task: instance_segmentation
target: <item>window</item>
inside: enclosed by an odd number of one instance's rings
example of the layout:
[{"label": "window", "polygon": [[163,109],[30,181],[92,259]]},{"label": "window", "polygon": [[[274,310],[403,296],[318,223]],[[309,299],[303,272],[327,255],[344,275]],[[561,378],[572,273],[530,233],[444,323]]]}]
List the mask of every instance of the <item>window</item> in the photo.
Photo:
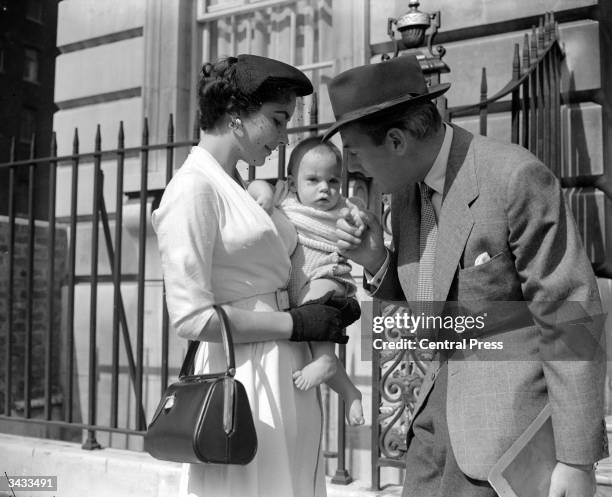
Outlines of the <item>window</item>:
[{"label": "window", "polygon": [[207,0],[205,3],[206,12],[212,13],[213,12],[217,12],[229,9],[243,5],[248,2],[245,0]]},{"label": "window", "polygon": [[42,23],[43,9],[43,5],[42,0],[27,0],[27,11],[26,15],[27,19],[40,23]]},{"label": "window", "polygon": [[24,71],[23,80],[31,82],[38,82],[39,62],[39,54],[37,50],[33,49],[26,48],[24,56]]},{"label": "window", "polygon": [[24,144],[30,144],[32,140],[32,136],[36,130],[36,114],[35,110],[28,108],[23,108],[21,115],[20,138],[20,142]]}]

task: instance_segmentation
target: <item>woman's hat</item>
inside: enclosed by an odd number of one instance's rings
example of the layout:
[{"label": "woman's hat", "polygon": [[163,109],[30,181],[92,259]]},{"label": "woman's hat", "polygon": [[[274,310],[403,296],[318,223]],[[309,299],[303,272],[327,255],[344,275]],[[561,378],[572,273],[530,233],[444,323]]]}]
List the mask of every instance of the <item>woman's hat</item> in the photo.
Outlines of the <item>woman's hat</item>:
[{"label": "woman's hat", "polygon": [[391,108],[401,104],[407,105],[435,98],[443,94],[450,86],[449,82],[428,87],[419,62],[415,55],[406,55],[375,64],[370,64],[353,68],[339,74],[330,81],[328,89],[331,102],[336,121],[324,134],[323,140],[327,139],[337,132],[341,126],[360,119]]},{"label": "woman's hat", "polygon": [[303,72],[288,64],[270,58],[248,54],[242,54],[237,56],[237,61],[235,65],[236,75],[236,80],[241,90],[248,94],[255,92],[263,83],[269,80],[277,81],[287,83],[296,91],[297,96],[304,96],[313,93],[313,87],[310,81]]}]

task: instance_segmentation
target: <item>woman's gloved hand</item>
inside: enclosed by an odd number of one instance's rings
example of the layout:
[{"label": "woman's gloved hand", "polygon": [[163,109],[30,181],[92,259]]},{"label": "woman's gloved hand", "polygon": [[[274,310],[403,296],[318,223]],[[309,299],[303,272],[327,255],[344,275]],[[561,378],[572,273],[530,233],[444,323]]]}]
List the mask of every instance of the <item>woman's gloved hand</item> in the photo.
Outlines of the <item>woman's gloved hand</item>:
[{"label": "woman's gloved hand", "polygon": [[342,344],[348,343],[348,338],[343,332],[344,328],[360,317],[359,305],[355,299],[337,299],[333,297],[334,293],[330,291],[322,297],[305,303],[289,311],[293,321],[293,329],[290,341],[329,341]]},{"label": "woman's gloved hand", "polygon": [[340,311],[340,318],[343,327],[347,327],[361,317],[361,310],[358,301],[354,298],[340,298],[332,297],[326,304],[334,307]]}]

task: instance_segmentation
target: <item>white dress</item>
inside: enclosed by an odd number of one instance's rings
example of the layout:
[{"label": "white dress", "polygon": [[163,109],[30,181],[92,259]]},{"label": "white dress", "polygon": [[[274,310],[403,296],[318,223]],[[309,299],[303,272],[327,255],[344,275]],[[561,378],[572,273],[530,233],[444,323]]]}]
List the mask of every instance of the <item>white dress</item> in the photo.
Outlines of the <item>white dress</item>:
[{"label": "white dress", "polygon": [[[219,303],[228,303],[254,311],[277,311],[270,299],[258,296],[286,287],[290,272],[289,248],[270,218],[240,185],[229,176],[209,153],[200,147],[193,147],[189,156],[166,188],[159,207],[153,214],[153,223],[158,239],[170,319],[179,336],[194,340],[214,312],[210,306]],[[253,461],[245,466],[202,464],[184,464],[179,496],[202,497],[322,497],[326,495],[321,448],[322,413],[316,390],[302,392],[294,387],[292,373],[312,361],[308,344],[279,340],[235,345],[236,378],[244,384],[252,408],[258,439],[258,451]],[[196,360],[196,372],[221,371],[225,365],[222,344],[202,342]]]}]

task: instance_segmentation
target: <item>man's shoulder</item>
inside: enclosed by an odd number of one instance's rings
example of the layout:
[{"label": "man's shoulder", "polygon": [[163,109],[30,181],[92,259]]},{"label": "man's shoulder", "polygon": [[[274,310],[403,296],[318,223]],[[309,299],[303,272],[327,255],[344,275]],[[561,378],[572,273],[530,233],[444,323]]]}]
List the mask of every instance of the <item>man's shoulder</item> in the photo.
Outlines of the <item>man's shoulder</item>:
[{"label": "man's shoulder", "polygon": [[519,174],[524,174],[528,175],[534,172],[549,170],[537,157],[528,150],[519,145],[501,141],[494,138],[479,135],[475,135],[471,143],[471,147],[477,172],[487,175],[492,175],[500,179],[507,178]]}]

